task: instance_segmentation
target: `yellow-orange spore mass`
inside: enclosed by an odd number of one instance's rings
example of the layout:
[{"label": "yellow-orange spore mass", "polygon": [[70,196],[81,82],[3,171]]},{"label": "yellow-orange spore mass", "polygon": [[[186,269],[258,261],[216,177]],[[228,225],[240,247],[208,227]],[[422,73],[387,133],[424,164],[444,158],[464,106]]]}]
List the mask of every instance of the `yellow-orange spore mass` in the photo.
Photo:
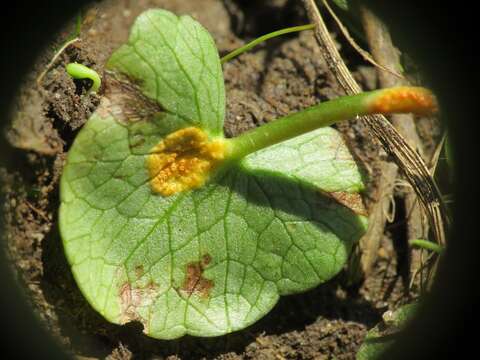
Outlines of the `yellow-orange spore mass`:
[{"label": "yellow-orange spore mass", "polygon": [[371,110],[372,113],[380,113],[384,114],[397,113],[407,113],[409,112],[421,115],[429,115],[438,111],[438,105],[435,96],[427,89],[419,87],[398,87],[396,88],[388,89],[372,97]]},{"label": "yellow-orange spore mass", "polygon": [[164,196],[169,196],[184,191],[197,188],[203,185],[208,178],[210,174],[225,157],[225,141],[222,139],[209,140],[207,134],[203,131],[195,127],[189,127],[177,131],[169,135],[162,141],[153,148],[147,158],[147,166],[150,177],[150,182],[152,190]]}]

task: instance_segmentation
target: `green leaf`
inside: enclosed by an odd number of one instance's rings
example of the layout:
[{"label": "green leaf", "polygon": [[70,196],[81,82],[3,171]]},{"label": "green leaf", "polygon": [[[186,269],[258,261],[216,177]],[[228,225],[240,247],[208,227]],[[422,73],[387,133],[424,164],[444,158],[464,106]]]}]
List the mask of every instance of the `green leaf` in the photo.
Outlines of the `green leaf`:
[{"label": "green leaf", "polygon": [[349,2],[351,1],[347,0],[332,0],[338,7],[345,11],[348,11],[350,6]]},{"label": "green leaf", "polygon": [[265,172],[284,177],[294,181],[300,181],[306,184],[330,193],[337,192],[343,192],[354,193],[363,190],[363,184],[361,175],[348,149],[345,145],[342,138],[338,132],[332,128],[327,127],[316,130],[277,145],[271,146],[265,151],[259,151],[246,158],[244,162],[246,167],[257,172]]},{"label": "green leaf", "polygon": [[128,42],[116,51],[109,60],[107,67],[120,72],[139,82],[142,92],[148,97],[158,102],[164,110],[179,117],[192,126],[198,126],[204,129],[208,129],[212,135],[223,135],[223,124],[225,108],[225,96],[222,72],[216,47],[209,33],[198,23],[188,16],[179,17],[167,11],[161,10],[149,10],[137,18],[131,32]]},{"label": "green leaf", "polygon": [[414,316],[418,312],[419,303],[415,302],[410,304],[406,304],[394,311],[387,311],[383,316],[383,322],[372,329],[368,332],[363,343],[356,355],[356,360],[370,360],[381,359],[384,352],[394,344],[399,331],[401,331]]},{"label": "green leaf", "polygon": [[196,189],[165,196],[152,191],[146,160],[153,147],[173,131],[193,125],[199,126],[213,136],[222,137],[224,110],[224,89],[218,54],[208,32],[189,17],[179,17],[162,10],[150,10],[139,17],[133,27],[129,42],[114,53],[108,64],[110,71],[104,77],[106,92],[99,107],[79,133],[70,149],[61,182],[60,229],[66,255],[80,289],[90,304],[109,321],[120,324],[135,321],[142,322],[146,335],[163,339],[172,339],[188,334],[199,336],[216,336],[245,328],[269,312],[280,296],[304,291],[330,279],[342,269],[352,246],[365,231],[366,223],[358,193],[363,187],[359,170],[338,133],[330,128],[320,129],[249,155],[239,163],[232,163],[222,169],[203,186]]}]

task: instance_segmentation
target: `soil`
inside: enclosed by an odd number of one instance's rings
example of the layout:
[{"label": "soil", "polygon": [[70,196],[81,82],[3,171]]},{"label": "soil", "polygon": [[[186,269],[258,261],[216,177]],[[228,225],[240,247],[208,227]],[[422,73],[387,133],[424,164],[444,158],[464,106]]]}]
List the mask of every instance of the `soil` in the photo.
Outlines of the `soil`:
[{"label": "soil", "polygon": [[[380,321],[384,311],[395,309],[416,295],[408,292],[397,261],[398,244],[392,245],[392,233],[386,231],[373,273],[364,282],[353,285],[347,271],[326,284],[304,294],[283,297],[275,308],[259,322],[244,330],[224,337],[208,339],[187,337],[174,341],[160,341],[143,336],[139,323],[118,326],[108,323],[90,307],[77,288],[64,255],[57,227],[58,183],[66,153],[76,134],[99,103],[99,96],[86,93],[89,83],[74,81],[64,72],[65,63],[77,61],[92,67],[101,74],[108,55],[127,38],[129,28],[136,16],[147,8],[158,7],[167,9],[179,14],[189,14],[201,22],[212,34],[222,55],[258,36],[283,27],[306,23],[307,19],[299,2],[283,0],[262,1],[260,5],[247,1],[121,0],[100,2],[83,12],[80,39],[65,50],[48,70],[39,85],[35,80],[74,30],[75,20],[59,34],[56,42],[40,56],[18,97],[18,102],[6,135],[13,151],[12,162],[0,171],[3,182],[7,251],[15,273],[22,284],[34,310],[59,343],[79,359],[101,358],[120,359],[189,359],[204,358],[227,359],[353,359],[367,331]],[[311,31],[275,39],[223,66],[228,101],[225,134],[232,136],[281,116],[343,94],[324,63]],[[354,153],[366,161],[378,158],[379,149],[360,122],[346,123],[340,127]],[[349,66],[365,89],[375,88],[377,82],[375,69],[364,64],[339,35],[335,34]],[[427,138],[430,128],[426,124],[423,128]],[[394,223],[390,231],[397,231]]]}]

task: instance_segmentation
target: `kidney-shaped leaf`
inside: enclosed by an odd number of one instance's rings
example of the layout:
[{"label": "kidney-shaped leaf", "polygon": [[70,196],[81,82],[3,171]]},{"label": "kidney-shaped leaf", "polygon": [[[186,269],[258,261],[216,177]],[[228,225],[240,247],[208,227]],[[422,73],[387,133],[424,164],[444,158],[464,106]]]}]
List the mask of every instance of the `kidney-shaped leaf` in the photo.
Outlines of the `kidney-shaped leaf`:
[{"label": "kidney-shaped leaf", "polygon": [[244,328],[263,316],[275,305],[279,296],[307,290],[331,278],[342,269],[352,245],[365,232],[365,219],[358,192],[363,186],[357,166],[338,133],[330,128],[324,128],[257,152],[220,172],[202,187],[166,196],[153,192],[146,160],[153,147],[173,131],[193,125],[201,128],[213,136],[221,136],[224,112],[224,87],[218,54],[208,32],[189,17],[179,17],[162,10],[149,10],[135,21],[129,42],[114,53],[108,64],[105,95],[99,107],[79,133],[70,151],[61,181],[60,229],[66,254],[79,287],[91,305],[109,321],[120,324],[140,320],[147,335],[169,340],[187,334],[199,336],[215,336]]}]

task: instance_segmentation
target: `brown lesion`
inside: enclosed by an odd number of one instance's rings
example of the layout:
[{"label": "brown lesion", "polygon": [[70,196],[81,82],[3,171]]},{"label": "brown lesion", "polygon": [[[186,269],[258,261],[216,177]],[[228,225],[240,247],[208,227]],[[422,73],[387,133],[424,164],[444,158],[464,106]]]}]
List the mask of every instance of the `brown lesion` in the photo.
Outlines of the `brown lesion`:
[{"label": "brown lesion", "polygon": [[356,215],[368,216],[368,214],[361,196],[359,193],[339,192],[331,192],[327,195],[333,199],[340,204],[343,205],[353,211]]},{"label": "brown lesion", "polygon": [[99,106],[95,112],[104,118],[112,117],[124,124],[141,121],[142,120],[146,121],[150,120],[157,114],[164,112],[164,109],[155,100],[151,99],[144,95],[139,85],[133,80],[124,76],[106,70],[103,78],[104,90],[104,95]]},{"label": "brown lesion", "polygon": [[139,308],[152,305],[158,296],[159,289],[157,284],[151,280],[146,286],[138,287],[132,286],[132,284],[128,281],[122,284],[119,289],[120,307],[121,305],[120,323],[123,324],[133,321],[138,321],[143,324],[145,333],[148,333],[148,322],[138,312]]},{"label": "brown lesion", "polygon": [[135,266],[135,274],[137,278],[137,279],[143,276],[144,274],[144,266],[140,264],[140,265]]},{"label": "brown lesion", "polygon": [[214,286],[214,281],[204,278],[203,275],[205,269],[210,263],[212,259],[209,254],[204,254],[200,261],[191,262],[187,264],[185,272],[185,276],[184,281],[180,289],[181,290],[190,296],[194,294],[202,298],[208,298],[211,290]]}]

